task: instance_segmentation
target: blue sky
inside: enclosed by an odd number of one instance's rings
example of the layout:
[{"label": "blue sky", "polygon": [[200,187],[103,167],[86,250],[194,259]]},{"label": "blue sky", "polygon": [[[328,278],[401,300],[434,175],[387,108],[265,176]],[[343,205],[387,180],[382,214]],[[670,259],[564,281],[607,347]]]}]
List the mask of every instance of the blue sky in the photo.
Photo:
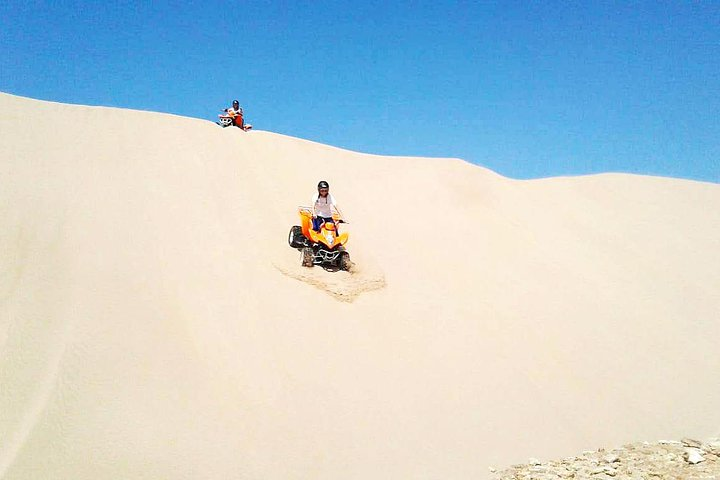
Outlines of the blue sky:
[{"label": "blue sky", "polygon": [[214,120],[218,110],[237,97],[245,109],[247,120],[260,128],[350,149],[377,154],[460,157],[516,179],[613,171],[660,175],[720,182],[720,1],[578,2],[322,1],[304,2],[238,1],[92,2],[5,0],[0,5],[0,91],[54,101],[159,111]]}]

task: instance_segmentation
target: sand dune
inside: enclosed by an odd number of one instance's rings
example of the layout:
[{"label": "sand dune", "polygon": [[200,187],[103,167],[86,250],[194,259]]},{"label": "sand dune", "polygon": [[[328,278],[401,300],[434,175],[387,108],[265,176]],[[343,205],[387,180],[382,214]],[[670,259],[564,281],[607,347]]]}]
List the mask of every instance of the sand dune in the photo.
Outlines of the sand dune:
[{"label": "sand dune", "polygon": [[[267,132],[222,129],[210,122],[162,114],[41,102],[2,94],[0,98],[0,440],[0,479],[137,479],[262,478],[267,479],[486,478],[489,465],[501,467],[528,459],[559,457],[600,446],[687,436],[701,438],[720,434],[720,185],[619,174],[516,182],[460,160],[372,156]],[[358,272],[305,271],[285,240],[299,204],[307,204],[319,179],[327,180],[349,219],[350,250]]]}]

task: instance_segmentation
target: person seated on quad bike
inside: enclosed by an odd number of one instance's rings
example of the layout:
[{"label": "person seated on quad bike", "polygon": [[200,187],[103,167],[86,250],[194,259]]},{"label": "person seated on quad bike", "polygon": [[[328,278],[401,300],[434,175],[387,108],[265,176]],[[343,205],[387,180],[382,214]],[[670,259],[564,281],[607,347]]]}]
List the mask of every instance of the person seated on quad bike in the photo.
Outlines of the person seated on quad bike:
[{"label": "person seated on quad bike", "polygon": [[329,184],[325,181],[320,181],[318,184],[318,193],[314,194],[312,200],[312,216],[313,230],[319,232],[322,224],[326,222],[335,223],[333,217],[332,210],[333,206],[342,218],[342,215],[333,196],[329,192]]},{"label": "person seated on quad bike", "polygon": [[243,114],[243,110],[240,106],[238,100],[234,100],[232,103],[232,107],[224,110],[228,115],[233,118],[233,125],[234,125],[242,129],[245,129],[244,119]]}]

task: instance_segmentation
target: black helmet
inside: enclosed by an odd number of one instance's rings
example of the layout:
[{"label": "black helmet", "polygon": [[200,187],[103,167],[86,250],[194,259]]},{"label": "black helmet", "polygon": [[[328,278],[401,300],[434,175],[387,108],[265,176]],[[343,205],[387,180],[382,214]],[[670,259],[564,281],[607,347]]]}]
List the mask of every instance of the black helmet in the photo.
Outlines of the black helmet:
[{"label": "black helmet", "polygon": [[323,188],[328,188],[329,190],[329,186],[328,182],[324,181],[320,181],[318,184],[318,189]]},{"label": "black helmet", "polygon": [[237,100],[235,100],[232,102],[233,106],[238,105],[239,107],[239,101]]}]

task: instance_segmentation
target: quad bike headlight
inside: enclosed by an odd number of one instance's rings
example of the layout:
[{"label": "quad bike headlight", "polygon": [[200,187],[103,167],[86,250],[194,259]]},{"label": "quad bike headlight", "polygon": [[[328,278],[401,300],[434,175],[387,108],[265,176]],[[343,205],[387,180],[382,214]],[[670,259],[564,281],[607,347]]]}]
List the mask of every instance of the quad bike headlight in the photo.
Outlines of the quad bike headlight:
[{"label": "quad bike headlight", "polygon": [[329,244],[332,244],[333,242],[333,235],[331,233],[327,233],[326,236],[326,238]]}]

